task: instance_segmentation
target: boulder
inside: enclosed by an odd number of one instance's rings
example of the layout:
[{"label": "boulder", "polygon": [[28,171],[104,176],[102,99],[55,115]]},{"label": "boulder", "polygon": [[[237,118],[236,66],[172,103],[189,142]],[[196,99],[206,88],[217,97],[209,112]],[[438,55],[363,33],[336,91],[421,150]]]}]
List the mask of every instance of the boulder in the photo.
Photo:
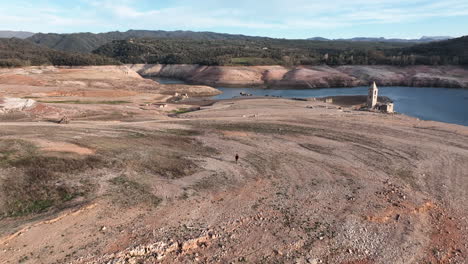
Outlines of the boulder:
[{"label": "boulder", "polygon": [[6,113],[16,111],[23,111],[34,106],[36,103],[36,101],[30,99],[14,98],[0,98],[0,114],[2,113]]}]

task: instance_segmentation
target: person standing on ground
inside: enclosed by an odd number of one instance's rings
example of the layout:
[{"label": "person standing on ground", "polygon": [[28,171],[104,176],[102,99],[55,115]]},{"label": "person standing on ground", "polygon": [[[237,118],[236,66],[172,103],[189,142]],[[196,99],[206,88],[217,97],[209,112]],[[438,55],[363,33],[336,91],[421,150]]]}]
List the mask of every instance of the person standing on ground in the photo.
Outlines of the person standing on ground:
[{"label": "person standing on ground", "polygon": [[239,159],[239,155],[237,153],[235,156],[236,165],[237,164]]}]

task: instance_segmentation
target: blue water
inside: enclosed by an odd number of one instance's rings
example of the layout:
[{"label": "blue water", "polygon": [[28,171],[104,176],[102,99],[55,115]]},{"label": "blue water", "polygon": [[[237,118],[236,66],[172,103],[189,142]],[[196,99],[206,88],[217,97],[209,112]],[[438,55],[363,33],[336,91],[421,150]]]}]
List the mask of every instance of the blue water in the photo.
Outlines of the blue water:
[{"label": "blue water", "polygon": [[[464,125],[468,127],[468,89],[430,88],[402,87],[379,87],[379,96],[386,96],[393,100],[395,105],[395,111],[425,120],[431,120]],[[305,97],[321,97],[343,95],[367,95],[368,87],[342,88],[310,89],[273,89],[237,88],[228,88],[216,87],[224,93],[213,98],[218,99],[225,99],[239,96],[241,92],[252,94],[256,96],[281,96],[286,98]]]},{"label": "blue water", "polygon": [[[468,89],[434,88],[398,87],[379,87],[379,95],[388,97],[394,101],[395,107],[394,111],[425,120],[431,120],[457,124],[468,126]],[[231,88],[215,87],[224,93],[212,98],[217,99],[228,99],[239,96],[241,91],[256,96],[279,96],[287,98],[294,98],[321,97],[343,95],[367,95],[368,87],[342,88],[306,89],[267,89],[245,88]],[[168,83],[169,79],[164,80],[160,79],[160,83]],[[180,81],[175,81],[178,83],[184,83]]]}]

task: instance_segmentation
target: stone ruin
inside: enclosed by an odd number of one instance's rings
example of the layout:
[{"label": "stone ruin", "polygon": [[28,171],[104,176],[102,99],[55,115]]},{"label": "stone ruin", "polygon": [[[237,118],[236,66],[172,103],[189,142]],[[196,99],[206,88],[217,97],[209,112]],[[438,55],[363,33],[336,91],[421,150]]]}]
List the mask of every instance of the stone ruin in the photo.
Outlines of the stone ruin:
[{"label": "stone ruin", "polygon": [[373,82],[368,91],[367,104],[367,109],[370,110],[375,110],[382,111],[386,113],[394,113],[394,104],[392,103],[379,103],[378,100],[378,88],[375,82]]},{"label": "stone ruin", "polygon": [[374,109],[376,106],[378,102],[378,90],[377,86],[375,82],[373,82],[368,91],[367,104],[368,109]]}]

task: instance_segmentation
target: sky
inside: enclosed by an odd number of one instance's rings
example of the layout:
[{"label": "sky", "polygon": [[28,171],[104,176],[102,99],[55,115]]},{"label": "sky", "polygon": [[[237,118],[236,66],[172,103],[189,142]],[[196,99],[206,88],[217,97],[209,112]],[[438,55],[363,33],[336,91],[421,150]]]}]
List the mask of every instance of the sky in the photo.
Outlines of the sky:
[{"label": "sky", "polygon": [[17,30],[48,33],[53,32],[59,33],[125,31],[130,29],[207,31],[269,37],[299,39],[319,36],[329,38],[372,37],[403,38],[418,38],[422,36],[450,36],[455,37],[468,35],[468,0],[294,0],[0,0],[0,30]]}]

